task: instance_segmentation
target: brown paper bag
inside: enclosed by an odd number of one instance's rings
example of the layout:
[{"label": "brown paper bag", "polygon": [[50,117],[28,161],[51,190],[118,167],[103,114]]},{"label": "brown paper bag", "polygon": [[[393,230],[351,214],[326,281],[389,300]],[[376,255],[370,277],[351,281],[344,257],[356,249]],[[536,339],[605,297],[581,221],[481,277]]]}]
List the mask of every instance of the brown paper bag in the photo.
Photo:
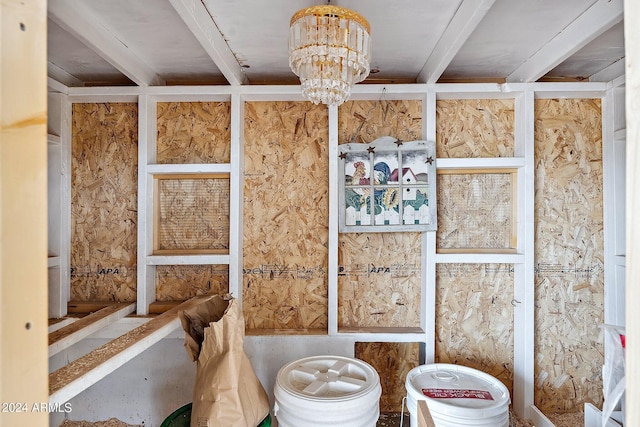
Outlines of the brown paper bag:
[{"label": "brown paper bag", "polygon": [[244,321],[237,300],[224,298],[220,296],[213,296],[196,306],[178,313],[185,333],[185,347],[191,359],[197,362],[196,379],[191,416],[191,427],[255,427],[269,415],[269,400],[243,349],[244,331]]}]

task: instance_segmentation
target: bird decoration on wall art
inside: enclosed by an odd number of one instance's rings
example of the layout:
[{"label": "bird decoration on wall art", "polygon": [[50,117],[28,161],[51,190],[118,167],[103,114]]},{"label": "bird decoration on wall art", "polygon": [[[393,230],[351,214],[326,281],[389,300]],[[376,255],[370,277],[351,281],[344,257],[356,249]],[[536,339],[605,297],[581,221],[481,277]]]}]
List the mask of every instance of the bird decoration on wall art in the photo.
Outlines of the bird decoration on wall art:
[{"label": "bird decoration on wall art", "polygon": [[[359,161],[353,164],[355,169],[351,178],[351,184],[361,186],[352,189],[351,191],[359,196],[357,201],[352,199],[350,205],[353,206],[361,206],[367,204],[367,198],[370,193],[370,188],[366,187],[371,184],[370,178],[366,178],[366,170],[364,162]],[[384,206],[388,209],[396,208],[398,203],[397,190],[392,188],[382,189],[374,189],[374,203],[378,212],[380,206]],[[383,185],[387,184],[392,174],[389,166],[384,162],[379,162],[374,165],[373,172],[374,186]]]},{"label": "bird decoration on wall art", "polygon": [[430,197],[435,201],[435,143],[431,141],[416,140],[397,144],[398,140],[392,137],[381,137],[367,144],[357,143],[340,144],[339,160],[340,173],[343,177],[339,195],[341,232],[358,232],[376,230],[384,231],[435,230],[435,203],[430,203]]}]

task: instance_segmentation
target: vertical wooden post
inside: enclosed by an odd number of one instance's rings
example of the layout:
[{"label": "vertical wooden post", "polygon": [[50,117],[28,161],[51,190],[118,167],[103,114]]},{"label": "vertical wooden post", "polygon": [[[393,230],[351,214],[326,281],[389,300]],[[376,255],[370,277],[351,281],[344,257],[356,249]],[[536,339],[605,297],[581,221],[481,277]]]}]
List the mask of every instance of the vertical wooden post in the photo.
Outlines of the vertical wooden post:
[{"label": "vertical wooden post", "polygon": [[47,426],[49,418],[47,411],[38,411],[48,401],[47,378],[47,132],[46,0],[33,1],[3,0],[0,4],[0,233],[0,385],[0,402],[14,405],[0,408],[0,426]]},{"label": "vertical wooden post", "polygon": [[329,133],[328,137],[329,145],[329,226],[329,242],[328,265],[328,331],[329,335],[336,335],[338,331],[338,234],[338,168],[338,107],[334,106],[328,106]]},{"label": "vertical wooden post", "polygon": [[524,263],[514,264],[514,330],[514,371],[513,394],[513,412],[523,419],[531,419],[530,407],[534,404],[534,334],[535,326],[534,311],[535,292],[534,273],[534,201],[535,197],[534,184],[535,179],[534,150],[534,93],[526,90],[515,99],[515,156],[524,158],[525,166],[518,171],[517,195],[517,216],[518,220],[517,243],[518,252],[524,254]]},{"label": "vertical wooden post", "polygon": [[153,178],[147,171],[148,165],[156,163],[157,113],[157,105],[156,100],[147,95],[140,95],[138,102],[138,121],[139,125],[138,134],[138,235],[137,258],[138,267],[137,276],[137,315],[145,315],[149,313],[149,305],[155,301],[155,279],[156,265],[147,265],[147,257],[153,252],[153,238],[154,220],[153,209],[154,203]]},{"label": "vertical wooden post", "polygon": [[231,198],[230,203],[229,258],[229,291],[242,305],[244,284],[243,267],[243,256],[244,186],[244,137],[245,115],[245,100],[240,94],[231,94],[231,148],[230,161],[231,165],[230,180],[230,190]]},{"label": "vertical wooden post", "polygon": [[626,83],[626,133],[627,137],[626,190],[626,227],[627,231],[626,248],[626,322],[627,328],[626,371],[626,414],[625,425],[640,425],[640,406],[637,402],[640,397],[640,328],[640,312],[635,305],[640,299],[640,222],[637,217],[640,212],[640,69],[638,62],[640,58],[640,34],[634,28],[633,23],[640,19],[640,4],[633,0],[624,0],[625,21],[630,25],[625,25]]},{"label": "vertical wooden post", "polygon": [[[424,232],[422,235],[422,267],[422,280],[421,297],[422,301],[421,316],[421,325],[426,334],[424,349],[424,353],[421,358],[420,362],[426,364],[431,364],[435,362],[436,309],[437,284],[436,281],[436,264],[435,260],[436,248],[436,232]],[[436,141],[436,117],[437,99],[436,92],[432,91],[428,91],[423,101],[423,139],[430,141]]]}]

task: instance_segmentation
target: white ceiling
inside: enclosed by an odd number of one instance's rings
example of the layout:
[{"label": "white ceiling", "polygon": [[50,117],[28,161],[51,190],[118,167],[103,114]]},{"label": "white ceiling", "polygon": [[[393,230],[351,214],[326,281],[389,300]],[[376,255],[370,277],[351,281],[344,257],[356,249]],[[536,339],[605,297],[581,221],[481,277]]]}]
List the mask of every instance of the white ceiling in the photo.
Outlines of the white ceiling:
[{"label": "white ceiling", "polygon": [[[371,69],[376,71],[365,82],[469,82],[486,81],[509,82],[531,82],[541,80],[610,80],[624,73],[623,0],[399,0],[334,0],[331,4],[350,8],[362,14],[371,24],[373,44]],[[298,79],[288,67],[287,40],[290,17],[299,9],[323,2],[303,0],[49,0],[48,47],[49,77],[68,86],[119,85],[147,86],[173,84],[296,84]]]}]

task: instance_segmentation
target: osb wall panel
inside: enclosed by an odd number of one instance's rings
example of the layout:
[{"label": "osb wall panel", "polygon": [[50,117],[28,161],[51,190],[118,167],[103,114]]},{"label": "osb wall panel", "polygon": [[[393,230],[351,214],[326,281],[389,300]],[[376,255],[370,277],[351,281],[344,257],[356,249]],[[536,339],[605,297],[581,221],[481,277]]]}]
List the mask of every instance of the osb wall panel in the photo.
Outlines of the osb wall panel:
[{"label": "osb wall panel", "polygon": [[513,238],[512,233],[515,218],[513,218],[513,200],[512,173],[500,173],[480,174],[437,174],[438,226],[436,234],[436,244],[438,249],[452,249],[474,248],[487,249],[507,249],[511,247]]},{"label": "osb wall panel", "polygon": [[492,157],[510,157],[514,155],[514,99],[479,99],[471,100],[461,99],[459,100],[437,100],[436,105],[436,156],[444,158]]},{"label": "osb wall panel", "polygon": [[382,395],[380,399],[380,412],[401,412],[402,408],[402,398],[406,396],[407,392],[405,384],[406,377],[410,370],[420,365],[419,360],[419,344],[415,343],[383,343],[379,342],[365,343],[357,342],[355,346],[355,357],[369,363],[379,374],[382,391]]},{"label": "osb wall panel", "polygon": [[[420,258],[421,250],[419,233],[342,233],[339,237],[339,323],[340,327],[419,326],[420,276]],[[348,101],[339,107],[338,116],[339,143],[367,143],[383,136],[390,136],[405,141],[422,139],[422,102],[418,100],[387,100],[383,97],[376,101]],[[409,371],[419,364],[419,345],[412,343],[356,343],[355,355],[373,365],[380,375],[383,392],[380,403],[381,412],[400,412],[402,397],[406,395],[405,379]]]},{"label": "osb wall panel", "polygon": [[[420,306],[420,266],[421,242],[419,233],[342,233],[339,237],[339,276],[338,281],[339,327],[406,327],[419,326]],[[375,101],[348,101],[339,107],[338,118],[339,143],[367,143],[383,136],[391,136],[404,141],[419,140],[422,136],[422,100],[387,100],[383,98]]]},{"label": "osb wall panel", "polygon": [[347,101],[339,107],[338,116],[339,143],[368,143],[380,137],[390,136],[403,141],[421,140],[422,136],[422,100],[406,100],[402,101],[381,99],[376,101]]},{"label": "osb wall panel", "polygon": [[339,271],[338,282],[339,295],[338,300],[338,322],[340,327],[420,327],[421,238],[420,233],[343,233],[339,235],[338,254]]},{"label": "osb wall panel", "polygon": [[157,104],[157,157],[156,162],[160,164],[217,163],[230,163],[230,102],[167,102]]},{"label": "osb wall panel", "polygon": [[440,363],[449,363],[462,365],[483,371],[502,381],[509,390],[513,390],[514,337],[513,296],[514,279],[512,266],[503,264],[437,264],[436,269],[436,339],[435,362]]},{"label": "osb wall panel", "polygon": [[71,242],[71,299],[79,301],[102,300],[124,302],[136,301],[137,211],[137,147],[138,119],[137,104],[123,103],[101,104],[74,104],[72,112]]},{"label": "osb wall panel", "polygon": [[196,296],[210,293],[223,295],[228,293],[229,287],[229,271],[227,265],[180,265],[168,266],[156,266],[156,301],[183,301]]},{"label": "osb wall panel", "polygon": [[247,329],[279,328],[286,329],[327,328],[328,207],[328,115],[325,105],[316,106],[307,102],[250,102],[245,105],[245,152],[244,225],[244,271],[243,306]]},{"label": "osb wall panel", "polygon": [[544,413],[582,411],[585,401],[600,407],[602,403],[602,387],[603,343],[598,325],[603,322],[604,279],[603,274],[603,238],[601,105],[599,100],[554,100],[535,101],[536,231],[535,255],[536,259],[536,366],[535,403]]}]

